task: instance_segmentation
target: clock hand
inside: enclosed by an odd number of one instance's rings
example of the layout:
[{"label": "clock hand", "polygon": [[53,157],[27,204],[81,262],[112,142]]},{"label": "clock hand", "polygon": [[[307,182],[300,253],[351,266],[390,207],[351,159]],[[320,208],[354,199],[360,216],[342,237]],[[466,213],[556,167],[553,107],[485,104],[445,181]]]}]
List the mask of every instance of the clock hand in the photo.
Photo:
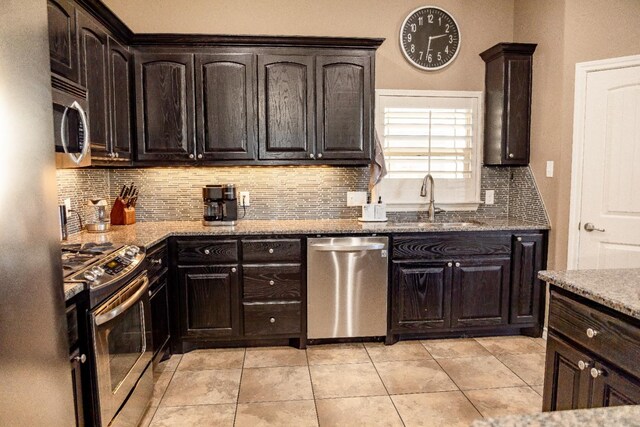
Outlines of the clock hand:
[{"label": "clock hand", "polygon": [[427,55],[428,55],[430,50],[430,45],[432,38],[433,37],[429,36],[427,49],[426,54]]},{"label": "clock hand", "polygon": [[442,35],[434,36],[430,36],[430,39],[435,39],[447,36],[447,34],[440,34]]}]

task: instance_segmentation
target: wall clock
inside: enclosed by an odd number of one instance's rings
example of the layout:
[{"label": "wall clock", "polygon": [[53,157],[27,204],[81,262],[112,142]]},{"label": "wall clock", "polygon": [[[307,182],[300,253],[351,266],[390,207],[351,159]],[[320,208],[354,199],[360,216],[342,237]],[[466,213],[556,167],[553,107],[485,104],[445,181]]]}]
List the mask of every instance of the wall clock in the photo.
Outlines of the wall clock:
[{"label": "wall clock", "polygon": [[400,44],[403,54],[411,64],[421,69],[430,71],[444,68],[454,60],[459,51],[461,38],[459,28],[454,18],[446,11],[440,8],[431,6],[425,6],[412,11],[405,19],[400,30]]}]

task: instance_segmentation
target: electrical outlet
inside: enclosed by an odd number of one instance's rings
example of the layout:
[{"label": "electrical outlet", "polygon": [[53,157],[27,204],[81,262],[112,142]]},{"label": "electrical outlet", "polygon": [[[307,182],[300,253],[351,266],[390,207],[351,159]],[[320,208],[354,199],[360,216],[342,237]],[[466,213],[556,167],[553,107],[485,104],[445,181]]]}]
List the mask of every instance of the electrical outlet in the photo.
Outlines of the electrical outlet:
[{"label": "electrical outlet", "polygon": [[239,193],[240,199],[240,205],[242,206],[246,206],[246,207],[250,206],[250,193],[247,191],[242,191]]},{"label": "electrical outlet", "polygon": [[493,190],[486,190],[485,193],[485,204],[489,205],[493,205],[495,202],[495,191]]},{"label": "electrical outlet", "polygon": [[70,209],[71,211],[71,199],[69,198],[65,198],[64,201],[65,209],[68,216]]},{"label": "electrical outlet", "polygon": [[366,204],[367,194],[366,192],[347,192],[347,206],[361,206],[365,204]]},{"label": "electrical outlet", "polygon": [[553,177],[554,173],[554,161],[547,161],[546,164],[546,177]]}]

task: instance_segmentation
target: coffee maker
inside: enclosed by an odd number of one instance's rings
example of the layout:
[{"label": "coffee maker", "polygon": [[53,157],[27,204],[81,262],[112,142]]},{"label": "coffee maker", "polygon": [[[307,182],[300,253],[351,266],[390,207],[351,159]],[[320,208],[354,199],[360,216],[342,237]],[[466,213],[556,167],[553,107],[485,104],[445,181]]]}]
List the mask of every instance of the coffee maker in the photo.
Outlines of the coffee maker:
[{"label": "coffee maker", "polygon": [[237,201],[235,184],[226,184],[222,185],[207,185],[202,189],[203,195],[204,212],[202,224],[206,226],[229,226],[236,225],[238,216]]}]

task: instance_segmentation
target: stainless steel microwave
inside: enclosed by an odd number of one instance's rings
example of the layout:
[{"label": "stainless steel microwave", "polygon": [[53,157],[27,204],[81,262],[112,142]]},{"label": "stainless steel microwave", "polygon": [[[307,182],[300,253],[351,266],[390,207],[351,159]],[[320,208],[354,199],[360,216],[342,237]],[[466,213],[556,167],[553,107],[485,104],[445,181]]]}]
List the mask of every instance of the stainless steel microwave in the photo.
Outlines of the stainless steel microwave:
[{"label": "stainless steel microwave", "polygon": [[53,113],[54,135],[57,168],[77,168],[91,165],[91,158],[88,123],[86,93],[84,97],[80,96],[83,92],[71,93],[57,89],[55,85],[52,91],[53,105]]}]

